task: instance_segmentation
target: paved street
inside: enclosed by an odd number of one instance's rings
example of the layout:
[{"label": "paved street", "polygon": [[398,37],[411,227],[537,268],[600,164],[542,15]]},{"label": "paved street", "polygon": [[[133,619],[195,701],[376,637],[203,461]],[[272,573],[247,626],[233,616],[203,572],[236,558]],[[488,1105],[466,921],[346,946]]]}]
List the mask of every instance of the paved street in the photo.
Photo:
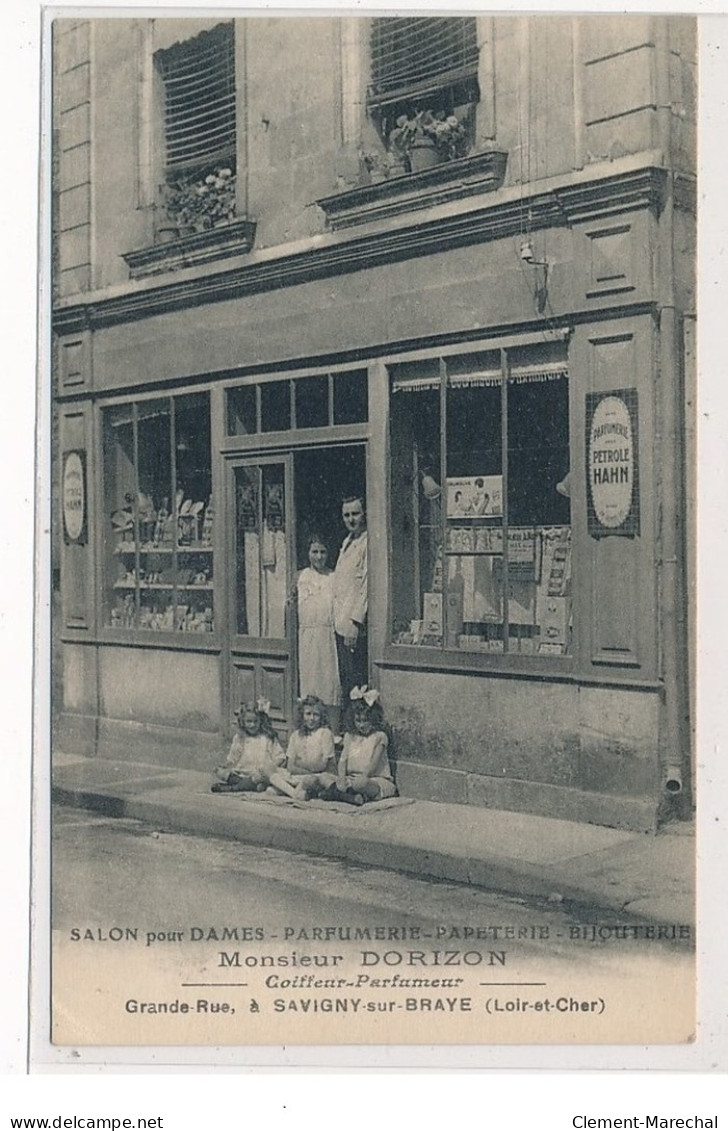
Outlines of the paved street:
[{"label": "paved street", "polygon": [[[674,949],[669,944],[637,939],[605,940],[573,939],[577,927],[588,933],[599,918],[578,920],[564,906],[505,897],[462,885],[428,881],[380,869],[358,867],[341,861],[183,834],[160,833],[136,820],[104,818],[81,810],[58,807],[54,823],[54,928],[63,933],[78,925],[136,922],[146,930],[167,929],[173,924],[256,923],[268,932],[284,925],[328,924],[420,926],[445,945],[448,931],[461,931],[448,941],[452,947],[469,941],[461,935],[463,926],[503,925],[518,930],[518,948],[521,958],[549,955],[550,960],[567,957],[603,967],[623,960],[626,945],[632,954]],[[544,931],[548,931],[548,944],[544,947]]]}]

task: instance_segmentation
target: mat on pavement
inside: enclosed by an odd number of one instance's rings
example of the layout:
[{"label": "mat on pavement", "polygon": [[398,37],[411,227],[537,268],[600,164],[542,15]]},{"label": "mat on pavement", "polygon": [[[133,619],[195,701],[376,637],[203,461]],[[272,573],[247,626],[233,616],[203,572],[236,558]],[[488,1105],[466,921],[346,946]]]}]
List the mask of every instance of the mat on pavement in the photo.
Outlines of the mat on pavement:
[{"label": "mat on pavement", "polygon": [[406,797],[398,797],[369,802],[360,806],[353,805],[343,802],[314,799],[307,801],[300,801],[281,795],[242,792],[238,794],[226,795],[243,798],[247,803],[279,806],[283,805],[290,806],[303,810],[314,808],[328,812],[334,811],[351,815],[370,815],[412,804],[415,799]]}]

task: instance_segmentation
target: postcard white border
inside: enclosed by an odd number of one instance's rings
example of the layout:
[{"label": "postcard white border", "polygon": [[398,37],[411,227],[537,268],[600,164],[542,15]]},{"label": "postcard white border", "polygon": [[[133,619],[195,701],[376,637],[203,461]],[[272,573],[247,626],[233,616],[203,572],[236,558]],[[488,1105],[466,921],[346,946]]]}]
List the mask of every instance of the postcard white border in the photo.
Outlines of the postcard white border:
[{"label": "postcard white border", "polygon": [[[724,137],[726,110],[725,60],[728,56],[728,20],[718,7],[702,3],[693,13],[701,15],[700,334],[699,447],[701,464],[699,539],[711,550],[699,554],[700,629],[698,667],[700,820],[699,952],[700,1036],[693,1046],[648,1048],[619,1047],[521,1047],[266,1049],[55,1049],[35,1034],[30,1052],[32,1071],[59,1073],[232,1069],[244,1066],[318,1068],[351,1067],[565,1070],[615,1069],[705,1072],[726,1067],[727,1039],[722,1028],[726,994],[721,942],[727,921],[720,897],[726,872],[725,800],[728,795],[720,672],[725,669],[726,601],[722,591],[727,534],[726,497],[728,442],[721,376],[726,371],[719,336],[726,306],[726,212],[720,191],[726,182],[726,151],[708,139]],[[28,628],[35,598],[29,570],[33,549],[33,501],[35,489],[31,456],[35,424],[35,347],[33,327],[37,278],[32,253],[37,221],[35,193],[38,111],[37,91],[41,9],[35,3],[6,0],[4,11],[5,143],[14,173],[4,195],[13,218],[5,237],[6,296],[13,296],[7,324],[6,410],[2,415],[8,480],[4,516],[2,650],[8,744],[2,770],[2,827],[5,838],[3,903],[13,910],[2,943],[3,1016],[1,1036],[4,1072],[25,1072],[29,834],[30,682],[33,653]],[[47,734],[48,633],[41,630],[46,621],[48,508],[43,501],[37,514],[38,534],[36,689],[36,729]],[[34,912],[39,923],[47,923],[47,872],[48,830],[38,821],[33,848],[35,871]],[[40,1019],[47,990],[41,928],[35,937],[32,1013]],[[40,495],[48,465],[49,403],[41,398],[38,407]],[[93,4],[63,8],[63,14],[112,8],[117,15],[140,14],[148,5]],[[35,778],[35,812],[45,813],[49,796],[45,773]],[[309,3],[308,7],[330,13],[363,11],[350,5]],[[641,4],[639,9],[685,13],[680,3]],[[215,10],[251,12],[265,5],[216,5]],[[201,5],[166,7],[165,14],[196,14]],[[619,3],[602,3],[599,11],[625,11]],[[559,11],[584,11],[584,5],[561,3]],[[391,5],[373,0],[366,9],[391,10]],[[278,13],[297,11],[296,6],[278,4]],[[547,5],[533,5],[531,10],[555,10]],[[397,8],[437,7],[420,3]]]}]

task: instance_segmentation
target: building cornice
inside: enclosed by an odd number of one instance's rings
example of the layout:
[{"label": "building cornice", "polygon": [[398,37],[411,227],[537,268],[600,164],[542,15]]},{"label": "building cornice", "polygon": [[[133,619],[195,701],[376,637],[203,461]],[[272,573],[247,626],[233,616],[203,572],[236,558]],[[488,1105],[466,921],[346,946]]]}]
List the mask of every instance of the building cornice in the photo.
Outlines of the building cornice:
[{"label": "building cornice", "polygon": [[316,237],[302,244],[252,254],[222,269],[192,268],[176,272],[164,280],[159,276],[127,283],[111,292],[95,292],[82,299],[57,303],[53,313],[54,330],[63,335],[284,288],[467,246],[515,236],[523,231],[525,216],[531,231],[554,227],[569,227],[595,219],[643,209],[662,210],[668,171],[654,160],[640,163],[633,158],[584,170],[545,183],[537,189],[517,186],[441,205],[418,213]]}]

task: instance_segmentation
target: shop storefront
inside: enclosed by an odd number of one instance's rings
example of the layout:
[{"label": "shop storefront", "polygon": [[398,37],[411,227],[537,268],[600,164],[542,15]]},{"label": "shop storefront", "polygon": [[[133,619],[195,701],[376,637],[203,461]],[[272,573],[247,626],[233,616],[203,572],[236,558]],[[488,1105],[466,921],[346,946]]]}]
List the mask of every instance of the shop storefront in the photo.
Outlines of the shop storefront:
[{"label": "shop storefront", "polygon": [[[660,746],[664,698],[658,672],[655,484],[654,377],[660,346],[651,311],[625,318],[621,310],[607,320],[525,328],[411,349],[372,349],[357,363],[293,364],[187,380],[174,388],[61,402],[64,453],[82,451],[89,470],[86,539],[66,539],[65,709],[59,742],[94,753],[204,767],[226,740],[238,702],[263,696],[283,737],[291,724],[297,691],[295,603],[289,598],[313,531],[324,537],[333,560],[343,537],[341,498],[361,493],[367,500],[370,555],[369,665],[371,682],[379,686],[397,736],[398,779],[403,793],[647,827],[657,811],[665,766]],[[107,334],[100,331],[94,355],[102,379]],[[71,575],[82,599],[73,621]],[[172,370],[180,357],[170,350],[163,364]]]}]

